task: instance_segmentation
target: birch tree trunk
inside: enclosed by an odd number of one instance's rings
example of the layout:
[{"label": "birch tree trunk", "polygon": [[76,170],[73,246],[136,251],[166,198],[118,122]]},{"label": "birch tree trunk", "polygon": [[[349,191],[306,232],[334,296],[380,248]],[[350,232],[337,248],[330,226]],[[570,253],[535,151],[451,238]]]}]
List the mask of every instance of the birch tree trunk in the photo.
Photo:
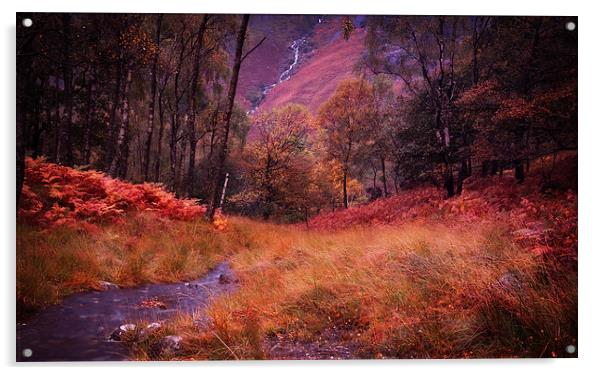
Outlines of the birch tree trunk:
[{"label": "birch tree trunk", "polygon": [[198,105],[198,84],[203,45],[203,41],[208,19],[208,15],[203,15],[201,21],[197,35],[197,44],[193,67],[191,86],[189,97],[188,110],[188,117],[187,122],[189,146],[190,147],[186,190],[188,196],[191,197],[194,193],[195,172],[196,150],[198,141],[196,133],[196,113]]},{"label": "birch tree trunk", "polygon": [[63,155],[59,155],[60,161],[69,166],[73,165],[73,145],[71,140],[73,116],[73,65],[71,57],[71,24],[72,22],[70,14],[64,13],[63,18],[63,61],[62,65],[64,89],[63,94],[63,101],[65,109],[61,138],[62,138],[63,147],[62,149]]},{"label": "birch tree trunk", "polygon": [[157,73],[161,30],[163,14],[159,14],[157,17],[156,36],[155,43],[156,41],[157,50],[154,56],[151,71],[151,90],[148,117],[147,132],[143,162],[143,175],[145,180],[149,181],[150,159],[150,154],[154,128],[154,122],[155,102],[157,87]]},{"label": "birch tree trunk", "polygon": [[242,54],[249,18],[249,14],[243,15],[237,39],[237,43],[234,63],[227,99],[227,107],[223,127],[219,135],[219,150],[214,167],[215,173],[212,174],[213,179],[212,184],[212,199],[210,207],[207,213],[207,218],[212,219],[219,204],[220,194],[220,187],[224,172],[224,166],[228,151],[228,140],[231,116],[238,83],[238,79],[242,58]]},{"label": "birch tree trunk", "polygon": [[129,92],[132,80],[132,73],[131,69],[128,69],[126,75],[126,80],[124,88],[123,97],[121,116],[122,117],[120,126],[118,131],[116,144],[115,145],[116,152],[110,164],[109,173],[113,176],[124,178],[127,172],[127,165],[129,154],[129,119],[130,115],[129,96]]},{"label": "birch tree trunk", "polygon": [[[158,103],[159,115],[159,129],[157,143],[157,152],[155,156],[154,172],[155,172],[154,180],[159,182],[160,178],[160,173],[162,152],[162,148],[164,128],[165,121],[164,120],[164,107],[163,103],[164,97],[164,93],[165,85],[159,91]],[[167,80],[166,78],[165,82],[166,84]]]}]

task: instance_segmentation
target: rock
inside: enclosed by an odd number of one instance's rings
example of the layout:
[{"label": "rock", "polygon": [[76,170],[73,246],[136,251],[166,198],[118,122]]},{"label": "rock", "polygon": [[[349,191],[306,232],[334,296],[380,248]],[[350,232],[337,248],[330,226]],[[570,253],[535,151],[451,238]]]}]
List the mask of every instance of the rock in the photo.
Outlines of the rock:
[{"label": "rock", "polygon": [[172,355],[176,353],[181,347],[182,337],[175,335],[170,335],[164,337],[160,342],[160,346],[159,351],[161,355]]},{"label": "rock", "polygon": [[103,290],[113,290],[120,289],[120,287],[116,284],[106,281],[99,281],[100,288]]},{"label": "rock", "polygon": [[511,272],[507,272],[500,277],[497,282],[497,285],[503,289],[508,291],[513,290],[518,290],[522,289],[522,284],[515,274]]},{"label": "rock", "polygon": [[155,330],[161,327],[163,325],[159,322],[154,322],[147,325],[146,329],[151,329]]},{"label": "rock", "polygon": [[136,329],[136,325],[131,323],[122,325],[119,327],[120,329],[121,330],[125,332],[134,331]]},{"label": "rock", "polygon": [[219,279],[219,283],[222,284],[229,284],[233,281],[232,280],[229,276],[224,274],[220,274]]},{"label": "rock", "polygon": [[138,341],[143,341],[147,339],[150,335],[158,330],[163,326],[160,322],[154,322],[149,324],[146,327],[141,330],[138,339]]},{"label": "rock", "polygon": [[136,326],[137,325],[129,323],[131,324],[125,324],[114,330],[111,334],[109,339],[112,340],[117,341],[121,341],[124,335],[128,333],[133,332],[136,330]]}]

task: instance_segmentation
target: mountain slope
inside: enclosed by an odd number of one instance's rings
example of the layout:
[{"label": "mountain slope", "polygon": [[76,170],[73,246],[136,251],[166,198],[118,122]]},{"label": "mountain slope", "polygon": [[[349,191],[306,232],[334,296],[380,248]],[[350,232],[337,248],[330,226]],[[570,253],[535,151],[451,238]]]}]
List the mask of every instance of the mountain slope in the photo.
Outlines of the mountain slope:
[{"label": "mountain slope", "polygon": [[251,53],[241,66],[238,91],[238,101],[248,109],[253,106],[253,100],[258,98],[262,88],[276,82],[281,73],[287,68],[292,52],[290,46],[293,41],[304,35],[309,35],[313,30],[314,25],[318,23],[318,16],[308,15],[291,16],[287,15],[253,15],[250,19],[248,38],[245,44],[247,50],[252,48],[265,37],[265,39],[257,49]]},{"label": "mountain slope", "polygon": [[316,113],[320,105],[332,95],[341,81],[352,76],[354,67],[364,49],[364,40],[366,33],[364,29],[359,29],[354,32],[349,40],[345,40],[340,36],[335,36],[335,40],[323,46],[319,46],[313,57],[305,64],[287,81],[283,82],[268,93],[258,109],[267,109],[289,103],[297,103],[307,106],[311,112]]},{"label": "mountain slope", "polygon": [[[275,16],[259,15],[252,18],[247,48],[254,46],[265,36],[266,40],[250,55],[241,68],[238,100],[249,110],[264,110],[290,103],[304,104],[315,114],[321,104],[333,94],[340,81],[353,75],[353,69],[364,50],[364,42],[366,31],[362,26],[365,17],[357,16],[354,20],[356,27],[349,40],[344,39],[342,33],[342,16],[319,17],[315,16]],[[291,44],[302,39],[297,61]],[[284,77],[280,76],[288,69],[292,70]]]}]

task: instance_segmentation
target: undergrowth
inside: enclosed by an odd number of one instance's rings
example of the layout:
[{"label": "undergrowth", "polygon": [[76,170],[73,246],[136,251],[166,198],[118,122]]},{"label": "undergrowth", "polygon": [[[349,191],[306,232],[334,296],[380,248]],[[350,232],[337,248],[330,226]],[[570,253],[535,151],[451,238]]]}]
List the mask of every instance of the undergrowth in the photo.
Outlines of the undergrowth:
[{"label": "undergrowth", "polygon": [[[184,348],[176,358],[211,359],[298,358],[316,341],[324,348],[343,346],[353,349],[354,358],[455,358],[569,356],[565,350],[567,345],[577,345],[577,298],[576,271],[563,261],[527,251],[514,240],[507,227],[476,224],[449,227],[438,224],[407,224],[397,227],[356,227],[335,232],[306,231],[300,228],[261,224],[244,219],[232,219],[232,227],[254,233],[253,240],[244,244],[230,260],[241,282],[240,291],[216,299],[208,309],[209,324],[200,325],[192,318],[179,320],[172,329],[184,337]],[[275,344],[291,347],[292,357],[283,356],[274,351]]]}]

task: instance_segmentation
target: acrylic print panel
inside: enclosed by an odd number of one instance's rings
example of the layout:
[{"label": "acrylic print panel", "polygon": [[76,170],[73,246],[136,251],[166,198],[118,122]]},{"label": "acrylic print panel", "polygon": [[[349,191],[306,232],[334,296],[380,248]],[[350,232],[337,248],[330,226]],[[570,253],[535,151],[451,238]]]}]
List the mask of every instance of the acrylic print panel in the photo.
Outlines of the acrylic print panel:
[{"label": "acrylic print panel", "polygon": [[299,359],[525,358],[577,356],[577,17],[122,14],[17,13],[17,361],[57,361]]}]

